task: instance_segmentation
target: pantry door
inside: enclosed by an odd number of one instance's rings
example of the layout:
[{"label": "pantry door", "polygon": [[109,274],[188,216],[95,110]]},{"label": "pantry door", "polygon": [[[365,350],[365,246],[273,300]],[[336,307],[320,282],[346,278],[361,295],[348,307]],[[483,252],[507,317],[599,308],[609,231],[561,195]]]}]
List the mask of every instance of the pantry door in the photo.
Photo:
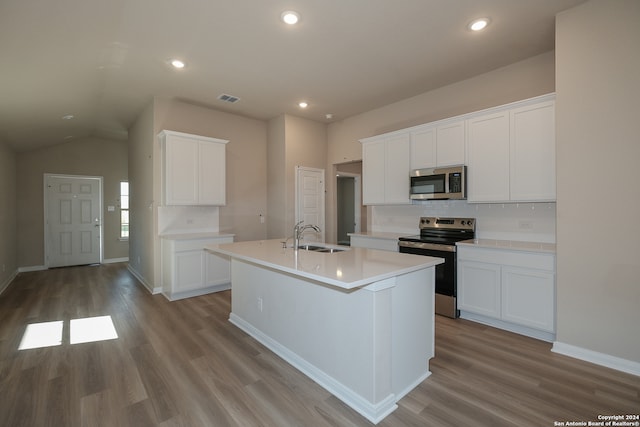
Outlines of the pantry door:
[{"label": "pantry door", "polygon": [[68,176],[45,174],[44,181],[45,195],[44,199],[45,209],[45,264],[47,268],[100,263],[102,259],[102,177]]},{"label": "pantry door", "polygon": [[325,176],[324,169],[320,169],[296,166],[296,178],[295,185],[296,189],[295,214],[296,223],[300,221],[304,221],[304,225],[317,225],[321,230],[318,234],[312,230],[307,230],[304,235],[305,240],[310,241],[325,242]]}]

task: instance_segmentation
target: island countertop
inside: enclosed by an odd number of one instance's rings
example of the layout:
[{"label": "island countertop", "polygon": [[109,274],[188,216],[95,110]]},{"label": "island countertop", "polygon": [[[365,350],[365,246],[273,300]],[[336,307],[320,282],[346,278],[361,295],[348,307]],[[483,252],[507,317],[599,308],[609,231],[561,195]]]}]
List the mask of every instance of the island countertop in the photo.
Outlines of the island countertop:
[{"label": "island countertop", "polygon": [[[205,246],[205,250],[238,259],[323,283],[346,289],[352,289],[365,286],[369,284],[440,264],[445,261],[440,258],[359,248],[340,247],[347,250],[334,253],[325,253],[309,251],[300,249],[297,253],[291,247],[283,248],[282,239],[250,241]],[[317,246],[337,247],[339,246],[318,243]],[[304,242],[311,244],[317,244],[313,242]]]}]

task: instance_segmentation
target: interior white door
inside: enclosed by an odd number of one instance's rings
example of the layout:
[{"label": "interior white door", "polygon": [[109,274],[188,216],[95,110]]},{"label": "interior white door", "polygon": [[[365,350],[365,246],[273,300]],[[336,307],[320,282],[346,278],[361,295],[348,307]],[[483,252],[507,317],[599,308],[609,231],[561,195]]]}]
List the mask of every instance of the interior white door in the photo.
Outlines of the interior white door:
[{"label": "interior white door", "polygon": [[304,240],[323,242],[325,241],[325,177],[324,169],[317,169],[297,166],[296,171],[296,213],[295,211],[296,223],[303,220],[305,225],[317,225],[321,230],[318,234],[311,230],[307,230],[304,235]]},{"label": "interior white door", "polygon": [[102,220],[102,177],[63,176],[46,174],[45,179],[45,227],[46,267],[54,267],[101,263],[102,244],[101,240]]}]

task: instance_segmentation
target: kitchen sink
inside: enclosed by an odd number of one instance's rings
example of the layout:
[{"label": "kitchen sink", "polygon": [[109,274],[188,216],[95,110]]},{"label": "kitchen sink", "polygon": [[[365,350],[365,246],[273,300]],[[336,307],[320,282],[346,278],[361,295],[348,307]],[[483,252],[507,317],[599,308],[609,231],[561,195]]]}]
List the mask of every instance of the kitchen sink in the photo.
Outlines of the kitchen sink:
[{"label": "kitchen sink", "polygon": [[306,244],[304,245],[300,245],[299,244],[298,249],[316,252],[327,253],[333,253],[342,252],[349,249],[345,248],[341,248],[331,247],[312,245]]}]

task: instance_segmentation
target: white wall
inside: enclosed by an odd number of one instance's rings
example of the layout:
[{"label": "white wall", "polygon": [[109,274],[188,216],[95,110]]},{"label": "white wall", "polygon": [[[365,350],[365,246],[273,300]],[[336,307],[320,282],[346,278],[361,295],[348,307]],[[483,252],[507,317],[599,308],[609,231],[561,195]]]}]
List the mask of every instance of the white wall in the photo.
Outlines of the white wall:
[{"label": "white wall", "polygon": [[638,188],[638,165],[640,154],[640,3],[636,0],[594,0],[558,15],[556,32],[557,80],[557,226],[557,339],[559,343],[636,362],[635,370],[640,375],[640,342],[638,328],[640,321],[640,194]]}]

